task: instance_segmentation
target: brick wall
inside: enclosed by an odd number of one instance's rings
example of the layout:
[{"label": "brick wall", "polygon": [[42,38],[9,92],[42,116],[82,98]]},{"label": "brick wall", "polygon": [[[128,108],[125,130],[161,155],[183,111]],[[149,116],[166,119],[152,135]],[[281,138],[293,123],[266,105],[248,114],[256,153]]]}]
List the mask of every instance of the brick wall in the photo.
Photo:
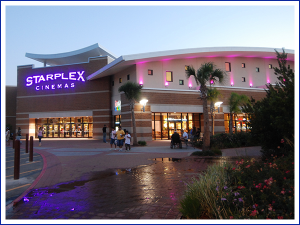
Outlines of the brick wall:
[{"label": "brick wall", "polygon": [[[16,108],[17,118],[17,127],[20,126],[24,134],[29,131],[30,122],[29,121],[30,114],[35,113],[51,112],[54,114],[60,112],[73,112],[85,110],[92,112],[93,118],[93,138],[102,139],[102,128],[105,123],[110,129],[112,120],[111,115],[111,77],[106,77],[90,81],[87,80],[87,77],[107,64],[107,58],[100,58],[87,63],[37,68],[36,69],[31,66],[18,67],[17,110]],[[32,84],[28,86],[28,76],[34,76],[43,75],[45,80],[48,74],[53,74],[53,76],[49,75],[49,81],[43,81],[35,83],[35,78],[32,78]],[[79,80],[63,79],[59,76],[56,80],[51,80],[56,73],[64,74],[64,78],[70,78],[77,79]],[[50,85],[50,90],[45,90],[45,85]],[[69,76],[69,72],[75,72],[75,75]],[[77,71],[82,74],[82,78],[77,74],[76,76]],[[69,88],[63,88],[66,83]],[[70,87],[73,82],[74,87]],[[38,82],[40,78],[36,78]],[[53,90],[51,85],[54,85]],[[63,85],[58,88],[60,84]]]}]

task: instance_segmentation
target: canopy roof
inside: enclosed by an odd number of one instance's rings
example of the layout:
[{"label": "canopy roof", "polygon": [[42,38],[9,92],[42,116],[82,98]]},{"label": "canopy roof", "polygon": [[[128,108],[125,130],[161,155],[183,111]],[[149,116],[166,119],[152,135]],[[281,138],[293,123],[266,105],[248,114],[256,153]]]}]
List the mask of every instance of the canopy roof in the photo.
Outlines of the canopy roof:
[{"label": "canopy roof", "polygon": [[89,58],[94,57],[104,56],[108,56],[112,58],[112,59],[116,59],[116,57],[111,54],[107,51],[105,50],[96,43],[96,44],[77,50],[69,52],[64,53],[52,54],[40,54],[26,53],[25,56],[27,57],[43,63],[52,66],[70,64],[78,63],[83,62],[88,62]]}]

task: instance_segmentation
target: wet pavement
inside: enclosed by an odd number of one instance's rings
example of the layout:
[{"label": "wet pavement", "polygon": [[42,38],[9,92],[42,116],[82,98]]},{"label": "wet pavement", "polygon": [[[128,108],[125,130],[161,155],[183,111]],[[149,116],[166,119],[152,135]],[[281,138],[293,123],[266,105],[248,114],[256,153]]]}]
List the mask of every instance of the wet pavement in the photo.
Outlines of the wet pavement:
[{"label": "wet pavement", "polygon": [[189,182],[191,177],[195,176],[205,170],[207,166],[205,159],[201,158],[188,157],[184,159],[172,158],[160,158],[152,159],[153,164],[136,167],[137,168],[112,169],[84,174],[81,179],[76,181],[58,184],[50,187],[35,189],[29,193],[15,206],[7,211],[7,219],[181,219],[181,214],[178,207],[182,196],[186,187],[185,182]]},{"label": "wet pavement", "polygon": [[[199,150],[189,146],[187,149],[170,149],[168,141],[151,141],[145,147],[138,146],[134,147],[128,152],[111,149],[109,143],[102,143],[96,140],[43,140],[42,147],[38,147],[38,142],[34,141],[34,152],[36,156],[36,162],[43,158],[43,164],[31,164],[31,169],[39,171],[39,175],[28,173],[26,179],[35,181],[25,191],[19,188],[18,198],[6,206],[6,218],[9,222],[14,221],[19,222],[23,219],[119,219],[181,219],[179,208],[180,201],[186,189],[186,182],[190,182],[192,178],[205,170],[209,164],[222,162],[236,159],[231,157],[247,154],[254,156],[259,155],[259,147],[225,150],[224,156],[217,159],[209,157],[194,157],[189,155],[193,152]],[[17,181],[11,183],[17,184]]]}]

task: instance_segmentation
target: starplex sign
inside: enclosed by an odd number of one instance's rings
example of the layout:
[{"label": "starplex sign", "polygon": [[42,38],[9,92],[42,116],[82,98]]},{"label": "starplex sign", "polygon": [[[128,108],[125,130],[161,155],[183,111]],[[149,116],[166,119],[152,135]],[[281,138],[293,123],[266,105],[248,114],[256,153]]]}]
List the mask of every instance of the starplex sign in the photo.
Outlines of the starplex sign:
[{"label": "starplex sign", "polygon": [[73,71],[75,72],[63,73],[57,73],[53,74],[41,75],[28,76],[26,79],[26,86],[29,87],[33,85],[35,85],[35,90],[39,91],[42,90],[48,90],[63,89],[74,88],[75,86],[75,82],[85,82],[83,75],[85,71]]}]

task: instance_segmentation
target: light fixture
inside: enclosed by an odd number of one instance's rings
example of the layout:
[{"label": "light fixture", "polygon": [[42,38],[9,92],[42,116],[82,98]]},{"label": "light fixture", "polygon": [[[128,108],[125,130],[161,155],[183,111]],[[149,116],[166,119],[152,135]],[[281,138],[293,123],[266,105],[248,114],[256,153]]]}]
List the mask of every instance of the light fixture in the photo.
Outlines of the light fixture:
[{"label": "light fixture", "polygon": [[141,109],[142,112],[145,112],[145,108],[146,104],[148,101],[147,99],[143,99],[139,101],[141,102],[140,103],[143,107]]},{"label": "light fixture", "polygon": [[250,83],[250,87],[254,86],[252,85],[254,84]]},{"label": "light fixture", "polygon": [[143,81],[141,81],[140,80],[139,85],[143,87]]},{"label": "light fixture", "polygon": [[218,114],[220,111],[220,105],[224,102],[217,102],[214,104],[216,108],[217,106],[218,108]]},{"label": "light fixture", "polygon": [[189,86],[189,88],[192,88],[192,83],[190,83]]},{"label": "light fixture", "polygon": [[165,87],[166,87],[170,84],[168,82],[165,82]]},{"label": "light fixture", "polygon": [[231,82],[231,86],[235,85],[233,84],[235,83]]}]

